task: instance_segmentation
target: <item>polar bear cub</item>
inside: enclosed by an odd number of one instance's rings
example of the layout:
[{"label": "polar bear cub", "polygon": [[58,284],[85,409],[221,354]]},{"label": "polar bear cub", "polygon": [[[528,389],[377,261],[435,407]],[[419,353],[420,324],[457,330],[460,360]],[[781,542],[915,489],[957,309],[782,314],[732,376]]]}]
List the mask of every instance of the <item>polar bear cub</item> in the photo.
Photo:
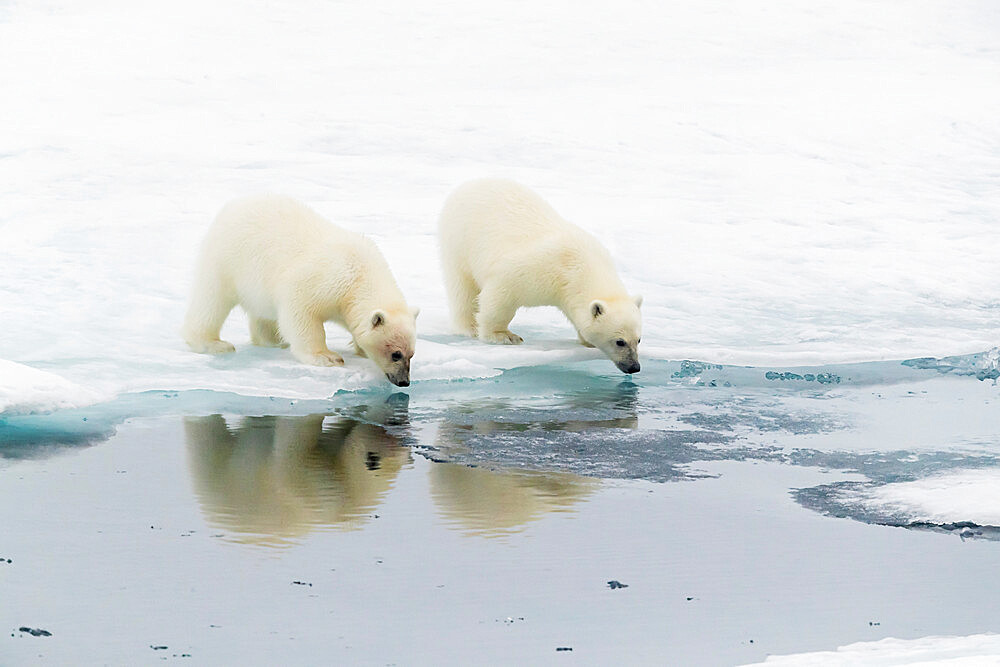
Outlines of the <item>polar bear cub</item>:
[{"label": "polar bear cub", "polygon": [[610,254],[592,235],[561,218],[540,196],[518,183],[500,179],[481,179],[461,185],[448,197],[438,221],[442,263],[454,327],[460,332],[492,343],[519,344],[524,340],[507,328],[519,307],[550,305],[560,308],[575,327],[582,345],[599,348],[626,374],[640,371],[637,348],[641,337],[640,296],[629,296],[616,272]]},{"label": "polar bear cub", "polygon": [[410,361],[414,353],[416,309],[409,309],[386,262],[374,243],[361,235],[337,227],[297,200],[271,194],[233,200],[221,210],[203,242],[183,331],[184,339],[196,353],[222,353],[234,351],[234,345],[219,338],[221,327],[234,306],[241,305],[249,316],[252,343],[267,346],[290,346],[292,354],[303,363],[322,366],[344,365],[343,358],[327,348],[324,321],[334,321],[350,331],[356,352],[373,360],[395,386],[409,386]]}]

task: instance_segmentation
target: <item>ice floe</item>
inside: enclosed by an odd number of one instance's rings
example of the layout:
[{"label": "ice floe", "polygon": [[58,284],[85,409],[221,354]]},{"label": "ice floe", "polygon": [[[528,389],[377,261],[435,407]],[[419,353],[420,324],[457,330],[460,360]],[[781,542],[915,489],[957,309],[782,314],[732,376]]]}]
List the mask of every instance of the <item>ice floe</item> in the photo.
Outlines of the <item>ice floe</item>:
[{"label": "ice floe", "polygon": [[930,636],[917,639],[907,639],[888,638],[877,641],[852,643],[838,648],[834,651],[825,651],[779,656],[769,656],[765,662],[756,664],[772,666],[794,665],[798,667],[804,667],[813,665],[826,667],[851,666],[877,667],[886,666],[947,665],[951,667],[969,667],[1000,664],[1000,634],[978,634],[960,637],[952,636]]}]

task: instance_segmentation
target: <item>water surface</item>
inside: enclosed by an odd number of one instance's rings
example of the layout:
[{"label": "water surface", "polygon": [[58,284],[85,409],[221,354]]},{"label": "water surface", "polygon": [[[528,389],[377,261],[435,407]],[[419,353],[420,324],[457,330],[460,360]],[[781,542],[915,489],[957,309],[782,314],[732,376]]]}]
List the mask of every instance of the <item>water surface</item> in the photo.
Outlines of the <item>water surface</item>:
[{"label": "water surface", "polygon": [[[863,505],[852,506],[831,490],[859,485],[877,487],[956,470],[1000,471],[995,386],[990,378],[909,364],[813,369],[751,369],[675,363],[629,380],[583,368],[517,369],[488,382],[417,384],[406,393],[358,392],[312,402],[252,399],[201,392],[145,393],[82,411],[4,421],[0,449],[0,557],[0,584],[4,592],[0,657],[17,665],[37,659],[63,664],[137,664],[161,659],[254,664],[550,662],[732,664],[870,639],[995,631],[997,528],[963,522],[930,523]],[[46,629],[51,637],[35,637],[20,628]]]}]

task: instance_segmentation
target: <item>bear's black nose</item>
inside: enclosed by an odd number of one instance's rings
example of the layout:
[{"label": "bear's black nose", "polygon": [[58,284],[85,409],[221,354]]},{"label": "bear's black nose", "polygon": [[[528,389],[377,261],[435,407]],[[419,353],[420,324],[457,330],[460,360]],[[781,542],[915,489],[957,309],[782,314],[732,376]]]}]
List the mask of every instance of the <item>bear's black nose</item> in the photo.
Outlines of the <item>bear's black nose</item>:
[{"label": "bear's black nose", "polygon": [[409,380],[400,380],[395,383],[397,386],[402,387],[408,387],[410,384]]},{"label": "bear's black nose", "polygon": [[624,371],[629,374],[633,374],[640,371],[640,365],[637,361],[626,368]]}]

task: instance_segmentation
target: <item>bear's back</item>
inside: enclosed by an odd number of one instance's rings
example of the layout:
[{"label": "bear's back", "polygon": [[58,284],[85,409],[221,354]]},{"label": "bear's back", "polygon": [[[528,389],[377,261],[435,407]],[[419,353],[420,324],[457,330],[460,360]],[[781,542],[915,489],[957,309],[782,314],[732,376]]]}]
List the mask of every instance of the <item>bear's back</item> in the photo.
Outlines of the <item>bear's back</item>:
[{"label": "bear's back", "polygon": [[297,253],[318,245],[329,244],[344,244],[350,240],[351,233],[338,227],[321,216],[304,204],[290,197],[279,195],[255,195],[234,200],[223,207],[216,219],[211,234],[220,237],[230,244],[251,247],[266,247],[273,252],[293,251]]},{"label": "bear's back", "polygon": [[384,259],[371,242],[358,234],[338,227],[293,198],[276,195],[256,195],[231,201],[219,212],[204,241],[200,263],[204,275],[213,275],[236,294],[244,307],[262,317],[275,318],[280,293],[297,289],[295,285],[308,285],[311,289],[332,294],[337,293],[353,281],[372,272],[388,271]]},{"label": "bear's back", "polygon": [[504,179],[488,178],[468,182],[458,187],[447,199],[439,220],[440,243],[445,256],[457,261],[474,274],[488,273],[496,270],[541,269],[558,272],[564,267],[610,265],[610,258],[606,250],[591,234],[562,218],[548,203],[532,190],[516,182]]}]

